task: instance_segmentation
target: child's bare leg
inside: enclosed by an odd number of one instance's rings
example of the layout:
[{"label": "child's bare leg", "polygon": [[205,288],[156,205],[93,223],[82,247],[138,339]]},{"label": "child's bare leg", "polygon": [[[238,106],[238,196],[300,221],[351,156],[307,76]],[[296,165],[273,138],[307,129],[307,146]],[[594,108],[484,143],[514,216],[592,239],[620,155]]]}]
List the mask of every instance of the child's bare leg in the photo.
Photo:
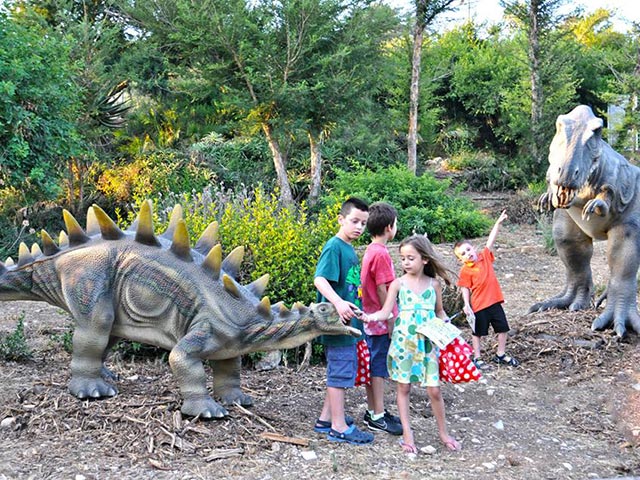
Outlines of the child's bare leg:
[{"label": "child's bare leg", "polygon": [[403,444],[409,446],[414,446],[414,438],[410,423],[410,414],[409,410],[410,402],[410,396],[411,384],[397,383],[397,403],[399,415],[403,429]]},{"label": "child's bare leg", "polygon": [[502,332],[497,335],[498,340],[497,355],[501,357],[501,356],[505,354],[506,350],[506,346],[507,334],[506,332]]},{"label": "child's bare leg", "polygon": [[450,436],[447,430],[445,415],[445,406],[440,387],[427,387],[427,391],[432,408],[433,413],[436,420],[438,430],[441,440],[449,450],[458,450],[460,447],[459,443],[454,438]]},{"label": "child's bare leg", "polygon": [[472,335],[472,342],[474,353],[474,359],[476,358],[480,358],[481,352],[481,337],[474,335]]},{"label": "child's bare leg", "polygon": [[374,414],[378,414],[383,413],[384,409],[384,378],[380,377],[371,377],[371,385],[366,386],[367,401],[368,409],[369,410],[374,412]]}]

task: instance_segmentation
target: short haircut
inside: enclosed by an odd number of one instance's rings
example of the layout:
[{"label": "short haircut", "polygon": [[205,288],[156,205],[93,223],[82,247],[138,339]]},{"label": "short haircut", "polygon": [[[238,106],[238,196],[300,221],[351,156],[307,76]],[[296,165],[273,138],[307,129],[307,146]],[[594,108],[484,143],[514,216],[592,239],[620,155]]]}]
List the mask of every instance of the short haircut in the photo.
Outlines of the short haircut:
[{"label": "short haircut", "polygon": [[379,236],[383,235],[387,226],[393,226],[393,225],[397,218],[397,210],[391,205],[385,202],[375,202],[369,208],[369,217],[367,223],[367,229],[371,236]]},{"label": "short haircut", "polygon": [[353,208],[366,212],[368,212],[369,208],[367,203],[360,199],[355,197],[351,197],[344,201],[341,207],[340,214],[344,217],[350,214]]},{"label": "short haircut", "polygon": [[472,245],[470,241],[467,239],[463,239],[461,240],[460,240],[455,243],[453,248],[454,252],[455,253],[458,249],[460,247],[465,244],[467,244]]}]

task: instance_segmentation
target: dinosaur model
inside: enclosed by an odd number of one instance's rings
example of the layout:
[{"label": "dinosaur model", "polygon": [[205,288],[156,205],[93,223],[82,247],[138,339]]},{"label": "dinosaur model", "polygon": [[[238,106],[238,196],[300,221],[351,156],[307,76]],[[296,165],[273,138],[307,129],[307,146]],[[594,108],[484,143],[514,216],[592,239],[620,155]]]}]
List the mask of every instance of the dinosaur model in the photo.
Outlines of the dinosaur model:
[{"label": "dinosaur model", "polygon": [[103,365],[111,346],[121,338],[157,346],[170,351],[169,362],[183,397],[182,411],[185,415],[219,419],[229,413],[208,394],[203,360],[210,359],[214,376],[213,393],[225,404],[251,405],[252,401],[240,388],[240,356],[249,352],[288,348],[300,345],[321,334],[359,336],[359,331],[343,324],[332,305],[327,303],[312,304],[309,308],[297,302],[290,311],[281,303],[271,305],[268,297],[259,298],[265,291],[269,276],[265,275],[245,286],[236,281],[244,253],[243,247],[237,247],[223,259],[221,246],[217,241],[218,224],[214,222],[208,226],[192,250],[180,205],[174,208],[166,231],[157,237],[154,233],[151,201],[145,201],[141,206],[137,219],[125,232],[96,204],[88,210],[86,232],[68,211],[63,212],[67,233],[61,232],[58,246],[46,231],[42,231],[42,249],[36,244],[30,249],[22,242],[17,263],[10,259],[0,266],[0,300],[30,300],[43,301],[68,311],[75,320],[69,391],[79,399],[109,397],[118,393],[110,381],[116,377]]},{"label": "dinosaur model", "polygon": [[591,260],[594,240],[607,240],[607,254],[610,276],[605,294],[597,302],[597,307],[605,297],[607,306],[592,324],[592,329],[599,330],[612,327],[619,337],[625,336],[628,328],[640,334],[640,317],[637,310],[637,284],[636,277],[640,263],[640,169],[629,162],[602,139],[603,120],[595,116],[589,107],[580,104],[568,114],[559,116],[556,123],[556,133],[550,145],[549,166],[547,173],[548,190],[539,198],[539,209],[553,211],[553,236],[559,255],[566,269],[566,280],[564,290],[556,296],[531,306],[530,312],[555,308],[559,309],[580,310],[589,308],[592,292]]}]

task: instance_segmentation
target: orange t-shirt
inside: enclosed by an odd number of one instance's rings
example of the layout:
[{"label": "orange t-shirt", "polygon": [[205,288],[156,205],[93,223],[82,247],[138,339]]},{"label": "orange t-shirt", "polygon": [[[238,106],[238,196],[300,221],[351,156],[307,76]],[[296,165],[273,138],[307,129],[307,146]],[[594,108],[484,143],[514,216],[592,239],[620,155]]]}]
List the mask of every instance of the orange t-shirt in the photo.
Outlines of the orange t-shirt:
[{"label": "orange t-shirt", "polygon": [[477,312],[497,303],[504,303],[504,298],[493,267],[493,263],[495,259],[492,251],[485,247],[478,255],[477,261],[472,265],[463,265],[460,271],[459,278],[456,286],[469,288],[471,295],[470,301],[473,311]]}]

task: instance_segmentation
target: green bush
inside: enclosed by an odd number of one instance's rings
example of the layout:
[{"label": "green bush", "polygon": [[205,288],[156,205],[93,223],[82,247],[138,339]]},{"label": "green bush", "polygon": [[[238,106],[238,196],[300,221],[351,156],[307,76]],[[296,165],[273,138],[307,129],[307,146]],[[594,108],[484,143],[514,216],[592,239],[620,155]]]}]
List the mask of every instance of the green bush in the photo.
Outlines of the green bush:
[{"label": "green bush", "polygon": [[29,359],[31,356],[31,352],[27,344],[24,332],[24,312],[19,317],[14,332],[1,338],[0,339],[0,358],[9,361],[19,361]]},{"label": "green bush", "polygon": [[330,188],[332,193],[328,198],[335,202],[338,195],[341,199],[346,195],[359,197],[369,202],[386,201],[398,209],[398,231],[397,238],[401,239],[413,233],[425,233],[435,242],[455,241],[460,238],[473,238],[485,234],[492,221],[477,211],[470,200],[460,195],[459,190],[452,188],[448,180],[437,180],[429,172],[417,177],[403,167],[391,167],[375,171],[360,169],[351,172],[339,171]]},{"label": "green bush", "polygon": [[466,187],[472,190],[481,191],[510,190],[525,184],[525,177],[517,162],[509,162],[506,158],[484,152],[462,150],[446,160],[444,167],[448,170],[457,173],[457,178],[463,181]]}]

